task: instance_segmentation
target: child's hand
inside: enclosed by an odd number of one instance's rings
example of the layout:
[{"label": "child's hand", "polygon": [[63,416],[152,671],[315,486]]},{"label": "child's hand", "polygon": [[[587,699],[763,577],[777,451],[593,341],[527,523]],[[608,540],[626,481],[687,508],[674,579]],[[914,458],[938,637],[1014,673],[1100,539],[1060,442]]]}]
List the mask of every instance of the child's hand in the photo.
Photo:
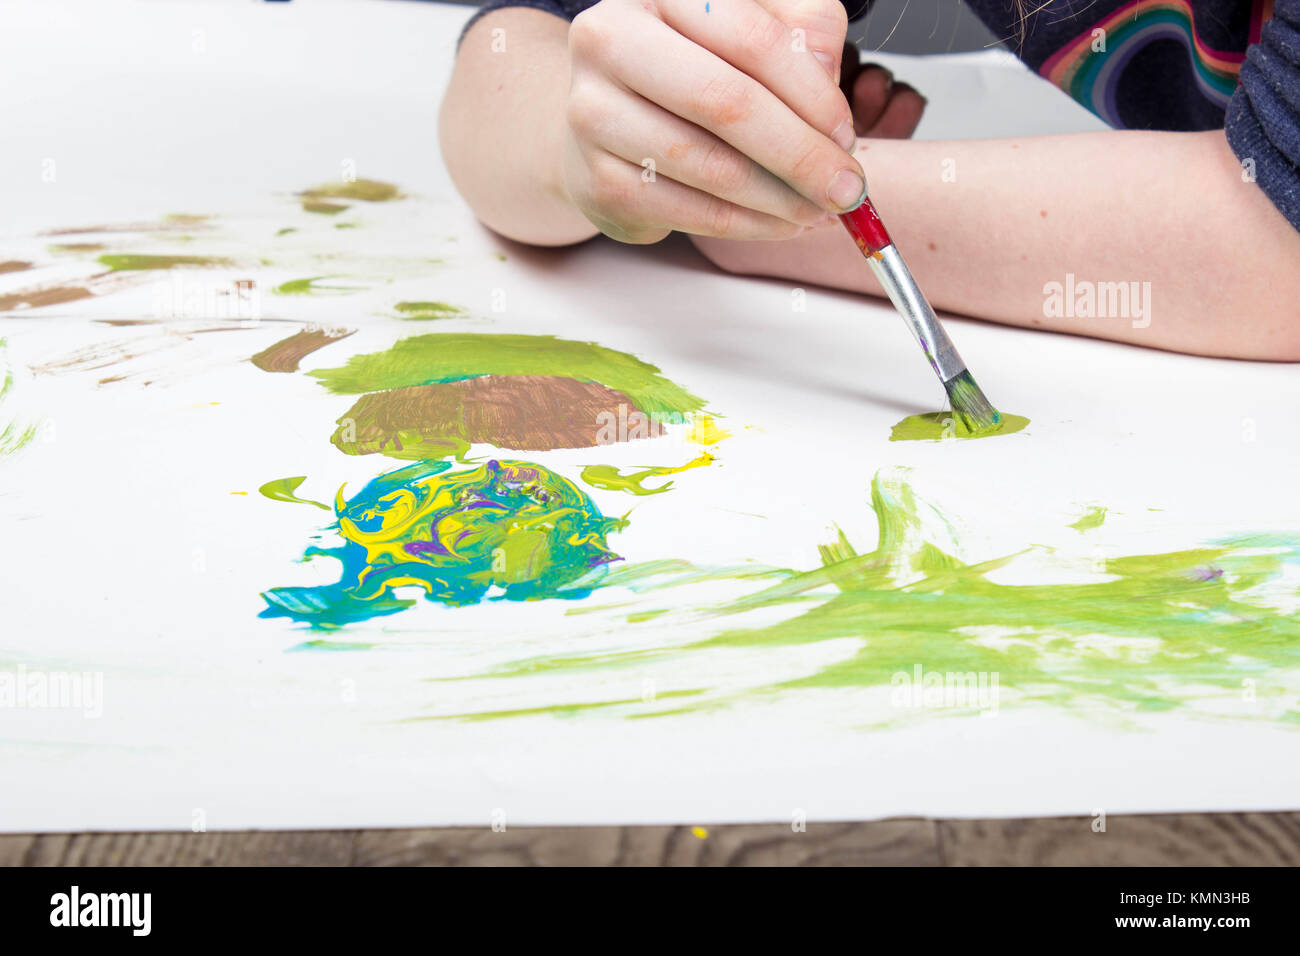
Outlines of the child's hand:
[{"label": "child's hand", "polygon": [[673,230],[731,239],[788,239],[858,205],[866,189],[861,168],[848,152],[856,143],[853,115],[837,83],[847,21],[842,4],[833,0],[604,0],[576,17],[569,30],[571,74],[562,174],[569,200],[605,234],[625,242],[654,243]]},{"label": "child's hand", "polygon": [[908,83],[894,81],[891,71],[876,64],[858,64],[856,47],[845,46],[845,62],[839,84],[852,108],[856,133],[862,137],[900,139],[910,138],[919,122],[926,103],[925,99]]}]

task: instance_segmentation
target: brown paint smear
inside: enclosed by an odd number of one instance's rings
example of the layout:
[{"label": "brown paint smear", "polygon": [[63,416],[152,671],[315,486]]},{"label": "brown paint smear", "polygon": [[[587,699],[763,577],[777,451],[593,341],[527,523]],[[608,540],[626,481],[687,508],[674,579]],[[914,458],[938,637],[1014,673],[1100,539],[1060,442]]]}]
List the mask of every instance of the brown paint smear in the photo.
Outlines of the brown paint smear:
[{"label": "brown paint smear", "polygon": [[41,233],[42,236],[71,236],[87,234],[174,232],[182,232],[212,228],[209,224],[210,216],[177,214],[152,222],[141,222],[121,224],[106,224],[53,230]]},{"label": "brown paint smear", "polygon": [[287,373],[297,371],[301,360],[306,356],[332,343],[353,335],[356,330],[308,328],[280,341],[251,357],[249,361],[262,370],[269,372]]},{"label": "brown paint smear", "polygon": [[95,293],[85,286],[77,285],[58,286],[29,289],[6,295],[0,295],[0,312],[56,305],[92,297]]},{"label": "brown paint smear", "polygon": [[0,261],[0,274],[4,274],[24,271],[32,267],[32,263],[23,261],[11,260],[7,261]]},{"label": "brown paint smear", "polygon": [[0,312],[27,310],[68,303],[108,293],[127,286],[140,283],[141,279],[132,274],[119,274],[104,272],[72,282],[35,286],[0,296]]},{"label": "brown paint smear", "polygon": [[[333,442],[349,454],[385,453],[398,458],[404,441],[451,439],[471,443],[484,443],[507,449],[536,451],[597,446],[603,423],[641,413],[627,396],[598,384],[551,376],[486,376],[448,383],[408,387],[368,394],[359,399],[339,422],[355,434],[348,434],[341,426]],[[630,437],[653,437],[663,433],[663,425],[646,419],[641,431]]]}]

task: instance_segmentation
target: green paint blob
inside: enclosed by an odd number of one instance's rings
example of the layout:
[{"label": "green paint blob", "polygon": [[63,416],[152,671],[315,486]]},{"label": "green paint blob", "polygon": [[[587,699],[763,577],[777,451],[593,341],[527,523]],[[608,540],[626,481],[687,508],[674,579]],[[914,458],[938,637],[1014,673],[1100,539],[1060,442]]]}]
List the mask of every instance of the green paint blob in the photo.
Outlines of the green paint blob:
[{"label": "green paint blob", "polygon": [[475,469],[451,472],[448,462],[422,461],[374,479],[349,500],[336,497],[337,532],[345,542],[335,549],[309,548],[305,557],[323,555],[337,559],[343,567],[340,582],[327,586],[275,588],[262,594],[268,605],[263,617],[288,617],[316,628],[330,628],[404,610],[416,602],[394,595],[394,588],[422,587],[428,600],[452,606],[475,604],[491,596],[502,599],[580,598],[592,593],[606,564],[620,559],[607,548],[605,536],[626,526],[622,519],[606,518],[576,485],[537,464],[495,460]]},{"label": "green paint blob", "polygon": [[1100,527],[1104,523],[1107,513],[1107,508],[1099,506],[1092,506],[1076,521],[1068,526],[1082,533]]},{"label": "green paint blob", "polygon": [[408,320],[434,320],[454,317],[466,311],[462,308],[442,302],[424,301],[397,302],[394,307],[397,312],[401,313],[401,317]]},{"label": "green paint blob", "polygon": [[890,441],[958,439],[976,439],[1008,434],[1020,431],[1029,424],[1029,418],[1000,412],[1000,423],[990,428],[972,432],[959,417],[950,412],[932,412],[909,416],[892,427]]},{"label": "green paint blob", "polygon": [[283,283],[273,289],[274,294],[285,295],[347,294],[358,290],[345,286],[334,286],[322,284],[331,276],[320,276],[293,280]]},{"label": "green paint blob", "polygon": [[339,368],[309,371],[333,394],[355,394],[489,376],[546,376],[563,377],[601,385],[631,398],[638,410],[661,421],[683,422],[685,413],[702,409],[705,402],[662,376],[658,368],[632,356],[588,342],[559,339],[548,335],[438,333],[403,338],[386,351],[354,356]]},{"label": "green paint blob", "polygon": [[676,467],[645,467],[625,475],[616,467],[607,465],[593,465],[584,467],[581,473],[581,479],[591,486],[605,490],[621,491],[638,496],[644,496],[666,492],[674,486],[672,480],[659,487],[646,487],[643,483],[650,478],[677,474],[692,468],[707,466],[715,460],[712,455],[704,454],[682,466]]},{"label": "green paint blob", "polygon": [[316,198],[348,199],[369,202],[385,202],[405,198],[396,185],[368,179],[356,179],[317,186],[303,192],[303,197]]},{"label": "green paint blob", "polygon": [[98,257],[99,262],[113,271],[130,271],[161,270],[182,267],[199,267],[230,266],[234,264],[231,260],[217,257],[170,255],[123,254],[105,254]]},{"label": "green paint blob", "polygon": [[328,215],[335,215],[350,208],[348,204],[332,202],[318,199],[306,198],[302,200],[301,207],[305,212]]},{"label": "green paint blob", "polygon": [[[821,548],[822,567],[806,572],[778,572],[781,581],[717,608],[687,609],[686,613],[725,615],[787,607],[799,613],[768,626],[725,629],[704,641],[659,649],[645,647],[596,655],[531,658],[488,672],[491,677],[524,677],[548,672],[588,676],[574,683],[593,687],[607,673],[671,660],[677,674],[708,671],[724,648],[755,652],[849,640],[856,648],[802,676],[737,693],[704,683],[681,685],[702,692],[694,709],[808,689],[882,689],[897,706],[882,726],[934,715],[975,712],[975,687],[997,675],[998,707],[1045,706],[1102,717],[1179,710],[1235,719],[1259,716],[1271,701],[1281,726],[1300,725],[1300,710],[1291,702],[1300,665],[1300,619],[1293,575],[1300,562],[1300,535],[1246,535],[1184,550],[1109,558],[1089,581],[1057,584],[999,583],[1015,572],[1015,561],[1031,551],[1050,568],[1055,552],[1038,546],[969,565],[928,540],[925,515],[935,513],[918,502],[905,479],[876,476],[870,492],[879,530],[875,550],[860,554],[844,534]],[[740,579],[733,571],[666,567],[658,561],[647,571],[634,564],[608,576],[605,587],[651,588],[662,601],[664,588],[700,580]],[[944,702],[955,679],[971,690],[966,706]],[[1243,706],[1240,687],[1253,680],[1259,705]],[[680,712],[681,708],[646,711],[644,706],[627,710],[628,717]],[[1064,559],[1061,568],[1077,569],[1077,560]]]},{"label": "green paint blob", "polygon": [[327,505],[313,500],[297,497],[294,493],[305,479],[305,475],[272,480],[259,487],[259,492],[267,498],[278,501],[308,504],[326,511],[333,510]]}]

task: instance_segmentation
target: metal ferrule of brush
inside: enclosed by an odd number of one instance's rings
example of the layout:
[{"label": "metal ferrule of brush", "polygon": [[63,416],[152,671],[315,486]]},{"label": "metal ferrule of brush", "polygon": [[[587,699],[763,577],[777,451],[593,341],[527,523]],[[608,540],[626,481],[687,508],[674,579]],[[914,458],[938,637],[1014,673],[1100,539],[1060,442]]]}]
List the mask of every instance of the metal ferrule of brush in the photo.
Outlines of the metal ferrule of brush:
[{"label": "metal ferrule of brush", "polygon": [[896,310],[904,317],[937,374],[946,383],[964,371],[966,366],[916,282],[897,248],[891,242],[866,259]]}]

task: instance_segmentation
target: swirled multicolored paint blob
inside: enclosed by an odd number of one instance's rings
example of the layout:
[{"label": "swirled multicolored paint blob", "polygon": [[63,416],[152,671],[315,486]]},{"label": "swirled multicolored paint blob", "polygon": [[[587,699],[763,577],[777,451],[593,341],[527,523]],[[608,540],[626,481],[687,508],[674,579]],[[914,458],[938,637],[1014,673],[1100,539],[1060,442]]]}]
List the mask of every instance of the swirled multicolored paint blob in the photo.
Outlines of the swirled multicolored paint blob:
[{"label": "swirled multicolored paint blob", "polygon": [[605,517],[579,487],[538,464],[495,460],[475,469],[451,472],[448,461],[422,461],[374,479],[349,500],[336,496],[337,529],[345,544],[334,549],[309,548],[305,556],[326,555],[342,563],[341,581],[325,586],[276,588],[262,594],[268,605],[263,617],[288,617],[323,629],[402,611],[416,602],[396,595],[394,589],[413,585],[424,589],[426,599],[451,606],[474,604],[490,597],[518,600],[549,598],[581,598],[589,595],[603,566],[620,558],[607,547],[606,536],[626,526],[623,519]]}]

